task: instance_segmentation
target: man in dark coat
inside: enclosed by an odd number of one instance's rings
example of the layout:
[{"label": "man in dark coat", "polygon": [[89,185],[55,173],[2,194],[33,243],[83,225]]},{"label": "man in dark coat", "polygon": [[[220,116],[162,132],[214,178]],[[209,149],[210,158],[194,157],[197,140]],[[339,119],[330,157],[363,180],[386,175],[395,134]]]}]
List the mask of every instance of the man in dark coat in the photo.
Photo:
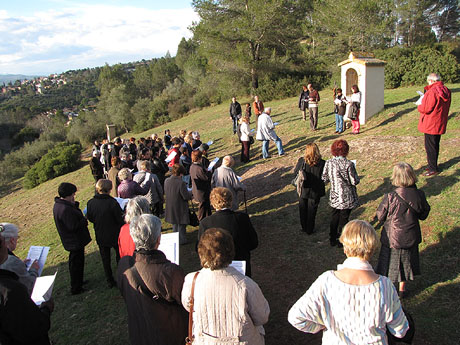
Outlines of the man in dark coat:
[{"label": "man in dark coat", "polygon": [[104,175],[104,168],[100,160],[100,151],[96,150],[92,152],[92,157],[90,161],[90,169],[91,167],[92,174],[96,182],[100,179],[102,179]]},{"label": "man in dark coat", "polygon": [[110,250],[114,247],[117,264],[120,259],[118,247],[118,240],[120,229],[124,224],[122,210],[116,200],[109,195],[112,188],[112,184],[110,180],[101,179],[97,182],[96,187],[97,193],[94,198],[88,201],[87,208],[87,216],[88,220],[94,223],[97,244],[98,244],[106,278],[108,287],[111,288],[117,284],[112,275]]},{"label": "man in dark coat", "polygon": [[[48,334],[50,326],[50,315],[54,308],[54,304],[52,300],[43,303],[38,308],[30,298],[26,287],[18,281],[18,277],[15,273],[6,270],[0,269],[0,340],[1,344],[10,345],[50,345]],[[8,251],[5,238],[0,235],[0,264],[2,264],[8,259]]]},{"label": "man in dark coat", "polygon": [[238,121],[241,117],[242,114],[241,105],[237,102],[236,97],[232,97],[232,102],[230,105],[229,114],[230,112],[230,118],[232,119],[233,123],[233,134],[236,134],[238,129]]},{"label": "man in dark coat", "polygon": [[125,256],[120,260],[117,272],[117,278],[118,286],[126,303],[128,314],[128,326],[131,345],[153,345],[158,344],[183,345],[187,335],[188,313],[183,307],[181,301],[181,293],[185,275],[181,267],[170,262],[166,257],[163,252],[158,250],[161,237],[161,220],[154,216],[149,214],[143,214],[132,219],[130,223],[130,230],[136,247],[135,256]]},{"label": "man in dark coat", "polygon": [[58,190],[59,197],[56,197],[53,212],[55,224],[65,250],[69,251],[69,269],[71,285],[71,294],[78,294],[83,292],[84,260],[85,262],[84,247],[92,240],[87,227],[88,223],[86,219],[79,208],[79,204],[75,199],[75,194],[77,190],[76,186],[70,183],[63,182],[59,185]]},{"label": "man in dark coat", "polygon": [[298,106],[301,111],[303,119],[303,121],[306,121],[306,112],[308,109],[309,93],[308,89],[306,85],[303,85],[303,89],[300,95],[299,99]]},{"label": "man in dark coat", "polygon": [[232,211],[232,194],[230,190],[224,187],[217,187],[212,190],[210,197],[212,206],[216,209],[216,212],[210,216],[203,219],[200,223],[198,235],[198,243],[205,230],[212,228],[221,228],[230,232],[233,238],[235,247],[235,260],[246,260],[246,275],[251,277],[250,251],[258,247],[258,237],[249,217],[246,213]]},{"label": "man in dark coat", "polygon": [[190,168],[190,175],[192,182],[192,191],[194,200],[199,201],[198,218],[200,221],[207,216],[211,215],[211,208],[209,198],[210,193],[211,189],[211,182],[212,174],[203,167],[202,162],[202,152],[198,150],[192,152],[192,164]]}]

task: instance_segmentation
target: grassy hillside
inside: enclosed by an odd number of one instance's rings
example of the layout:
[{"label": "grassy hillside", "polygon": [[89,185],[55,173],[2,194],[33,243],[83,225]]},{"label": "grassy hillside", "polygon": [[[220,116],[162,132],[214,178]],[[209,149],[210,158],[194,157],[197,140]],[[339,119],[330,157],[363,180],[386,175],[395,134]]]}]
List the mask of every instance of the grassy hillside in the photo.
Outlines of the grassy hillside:
[{"label": "grassy hillside", "polygon": [[[420,175],[426,163],[422,134],[417,131],[418,113],[414,104],[419,86],[385,91],[385,109],[363,126],[361,135],[352,135],[347,131],[341,135],[334,134],[335,128],[331,92],[323,90],[319,110],[319,131],[311,132],[308,128],[308,122],[302,122],[296,98],[270,102],[265,105],[272,107],[273,120],[280,123],[276,130],[288,155],[277,158],[273,142],[269,146],[274,158],[262,161],[259,142],[251,150],[252,162],[243,165],[237,163],[236,172],[242,176],[247,187],[248,211],[260,238],[260,247],[253,252],[253,278],[261,287],[271,306],[270,320],[266,327],[266,344],[320,344],[320,335],[307,335],[297,331],[287,323],[287,310],[323,271],[335,268],[346,256],[337,248],[330,248],[328,240],[329,211],[326,198],[322,199],[318,212],[317,221],[318,232],[310,237],[300,232],[296,194],[290,182],[293,177],[293,167],[300,156],[306,143],[313,141],[317,142],[325,159],[331,158],[329,147],[336,138],[344,138],[351,144],[349,159],[357,159],[357,169],[361,179],[358,189],[361,205],[351,213],[351,218],[371,220],[384,193],[393,189],[389,179],[394,163],[406,160]],[[67,181],[77,184],[78,190],[76,199],[80,201],[82,209],[93,194],[93,178],[86,164],[81,169],[43,184],[29,191],[18,188],[0,199],[0,219],[18,224],[21,229],[17,255],[24,258],[30,245],[49,245],[51,249],[44,274],[50,274],[59,271],[54,292],[56,307],[52,319],[51,337],[54,344],[128,344],[125,305],[117,289],[106,289],[102,266],[95,240],[87,247],[85,274],[90,291],[78,296],[69,296],[68,253],[63,250],[52,219],[53,200],[60,182]],[[441,139],[440,164],[443,173],[430,178],[420,177],[418,185],[426,194],[432,209],[429,218],[421,224],[425,241],[420,246],[422,275],[407,286],[413,294],[403,303],[413,315],[417,326],[416,344],[446,344],[460,338],[460,308],[457,302],[460,291],[460,260],[457,252],[460,247],[459,203],[460,185],[460,156],[457,151],[460,144],[460,84],[450,85],[453,97],[447,132]],[[213,140],[210,157],[232,154],[239,160],[240,145],[237,138],[232,135],[231,122],[228,116],[228,104],[208,108],[162,127],[134,135],[138,137],[157,133],[161,135],[166,127],[175,135],[180,129],[199,130],[203,141]],[[181,246],[181,264],[187,273],[200,266],[193,245]],[[188,227],[190,241],[196,238],[196,228]],[[170,224],[163,224],[166,231],[172,230]]]}]

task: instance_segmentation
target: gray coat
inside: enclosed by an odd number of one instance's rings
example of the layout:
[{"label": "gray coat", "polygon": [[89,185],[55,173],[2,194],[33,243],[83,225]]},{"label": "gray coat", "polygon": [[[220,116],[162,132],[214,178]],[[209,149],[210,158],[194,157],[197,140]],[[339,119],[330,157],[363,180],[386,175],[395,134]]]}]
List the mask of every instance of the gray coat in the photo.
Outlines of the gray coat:
[{"label": "gray coat", "polygon": [[[150,173],[150,187],[149,191],[145,196],[149,201],[151,205],[153,205],[158,202],[163,201],[163,190],[160,181],[157,176],[157,175]],[[140,172],[134,176],[133,180],[139,184],[141,185],[144,181],[146,176],[146,171],[142,171]]]},{"label": "gray coat", "polygon": [[192,194],[188,191],[185,183],[180,176],[175,176],[173,175],[165,180],[164,189],[166,201],[165,216],[165,221],[171,224],[189,224],[189,213],[188,200],[192,200]]},{"label": "gray coat", "polygon": [[237,192],[241,190],[246,190],[246,187],[238,179],[238,177],[234,171],[229,167],[225,166],[220,166],[214,173],[212,177],[212,182],[211,184],[212,188],[219,187],[223,187],[228,188],[231,192],[233,197],[232,206],[232,210],[237,210],[239,205]]}]

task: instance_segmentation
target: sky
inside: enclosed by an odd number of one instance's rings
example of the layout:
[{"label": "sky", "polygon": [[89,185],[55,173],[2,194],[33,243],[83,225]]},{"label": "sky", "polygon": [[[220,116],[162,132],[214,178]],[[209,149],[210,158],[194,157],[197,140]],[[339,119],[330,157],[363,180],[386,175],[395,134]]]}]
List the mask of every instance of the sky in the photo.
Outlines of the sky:
[{"label": "sky", "polygon": [[48,75],[74,69],[102,66],[106,63],[110,65],[164,56],[168,50],[173,57],[176,53],[178,45],[183,36],[189,39],[192,35],[188,27],[199,19],[191,5],[191,0],[17,0],[0,0],[0,74]]}]

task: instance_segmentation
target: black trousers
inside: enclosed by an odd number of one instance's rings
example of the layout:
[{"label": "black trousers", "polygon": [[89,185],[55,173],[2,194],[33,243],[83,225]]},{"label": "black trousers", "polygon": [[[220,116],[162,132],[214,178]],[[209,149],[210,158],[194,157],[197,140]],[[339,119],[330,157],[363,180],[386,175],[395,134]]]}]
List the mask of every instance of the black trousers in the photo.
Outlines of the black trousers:
[{"label": "black trousers", "polygon": [[428,170],[431,171],[438,171],[438,165],[437,165],[439,153],[439,147],[441,136],[442,135],[437,135],[425,134],[424,136],[425,148],[427,156]]},{"label": "black trousers", "polygon": [[204,218],[211,215],[211,207],[209,197],[208,199],[204,201],[199,203],[197,215],[199,221],[200,221]]},{"label": "black trousers", "polygon": [[70,278],[71,292],[77,292],[81,290],[83,284],[84,270],[84,263],[85,259],[84,248],[80,248],[82,249],[73,250],[69,252],[69,268]]},{"label": "black trousers", "polygon": [[112,247],[115,250],[116,256],[116,261],[118,265],[120,258],[120,256],[118,246],[118,245],[111,247],[101,246],[99,244],[99,250],[101,257],[104,270],[107,282],[113,282],[114,280],[112,272],[111,263],[111,254],[110,252]]},{"label": "black trousers", "polygon": [[330,240],[333,241],[337,240],[340,236],[343,228],[348,222],[350,214],[352,210],[353,209],[338,209],[332,208],[331,216],[330,229]]},{"label": "black trousers", "polygon": [[300,220],[301,226],[303,231],[307,233],[313,233],[315,226],[315,220],[318,207],[319,203],[319,198],[318,200],[314,199],[309,199],[299,198],[299,210]]},{"label": "black trousers", "polygon": [[243,163],[249,162],[250,142],[248,141],[242,141],[241,144],[242,142],[241,158],[241,162],[245,162]]}]

